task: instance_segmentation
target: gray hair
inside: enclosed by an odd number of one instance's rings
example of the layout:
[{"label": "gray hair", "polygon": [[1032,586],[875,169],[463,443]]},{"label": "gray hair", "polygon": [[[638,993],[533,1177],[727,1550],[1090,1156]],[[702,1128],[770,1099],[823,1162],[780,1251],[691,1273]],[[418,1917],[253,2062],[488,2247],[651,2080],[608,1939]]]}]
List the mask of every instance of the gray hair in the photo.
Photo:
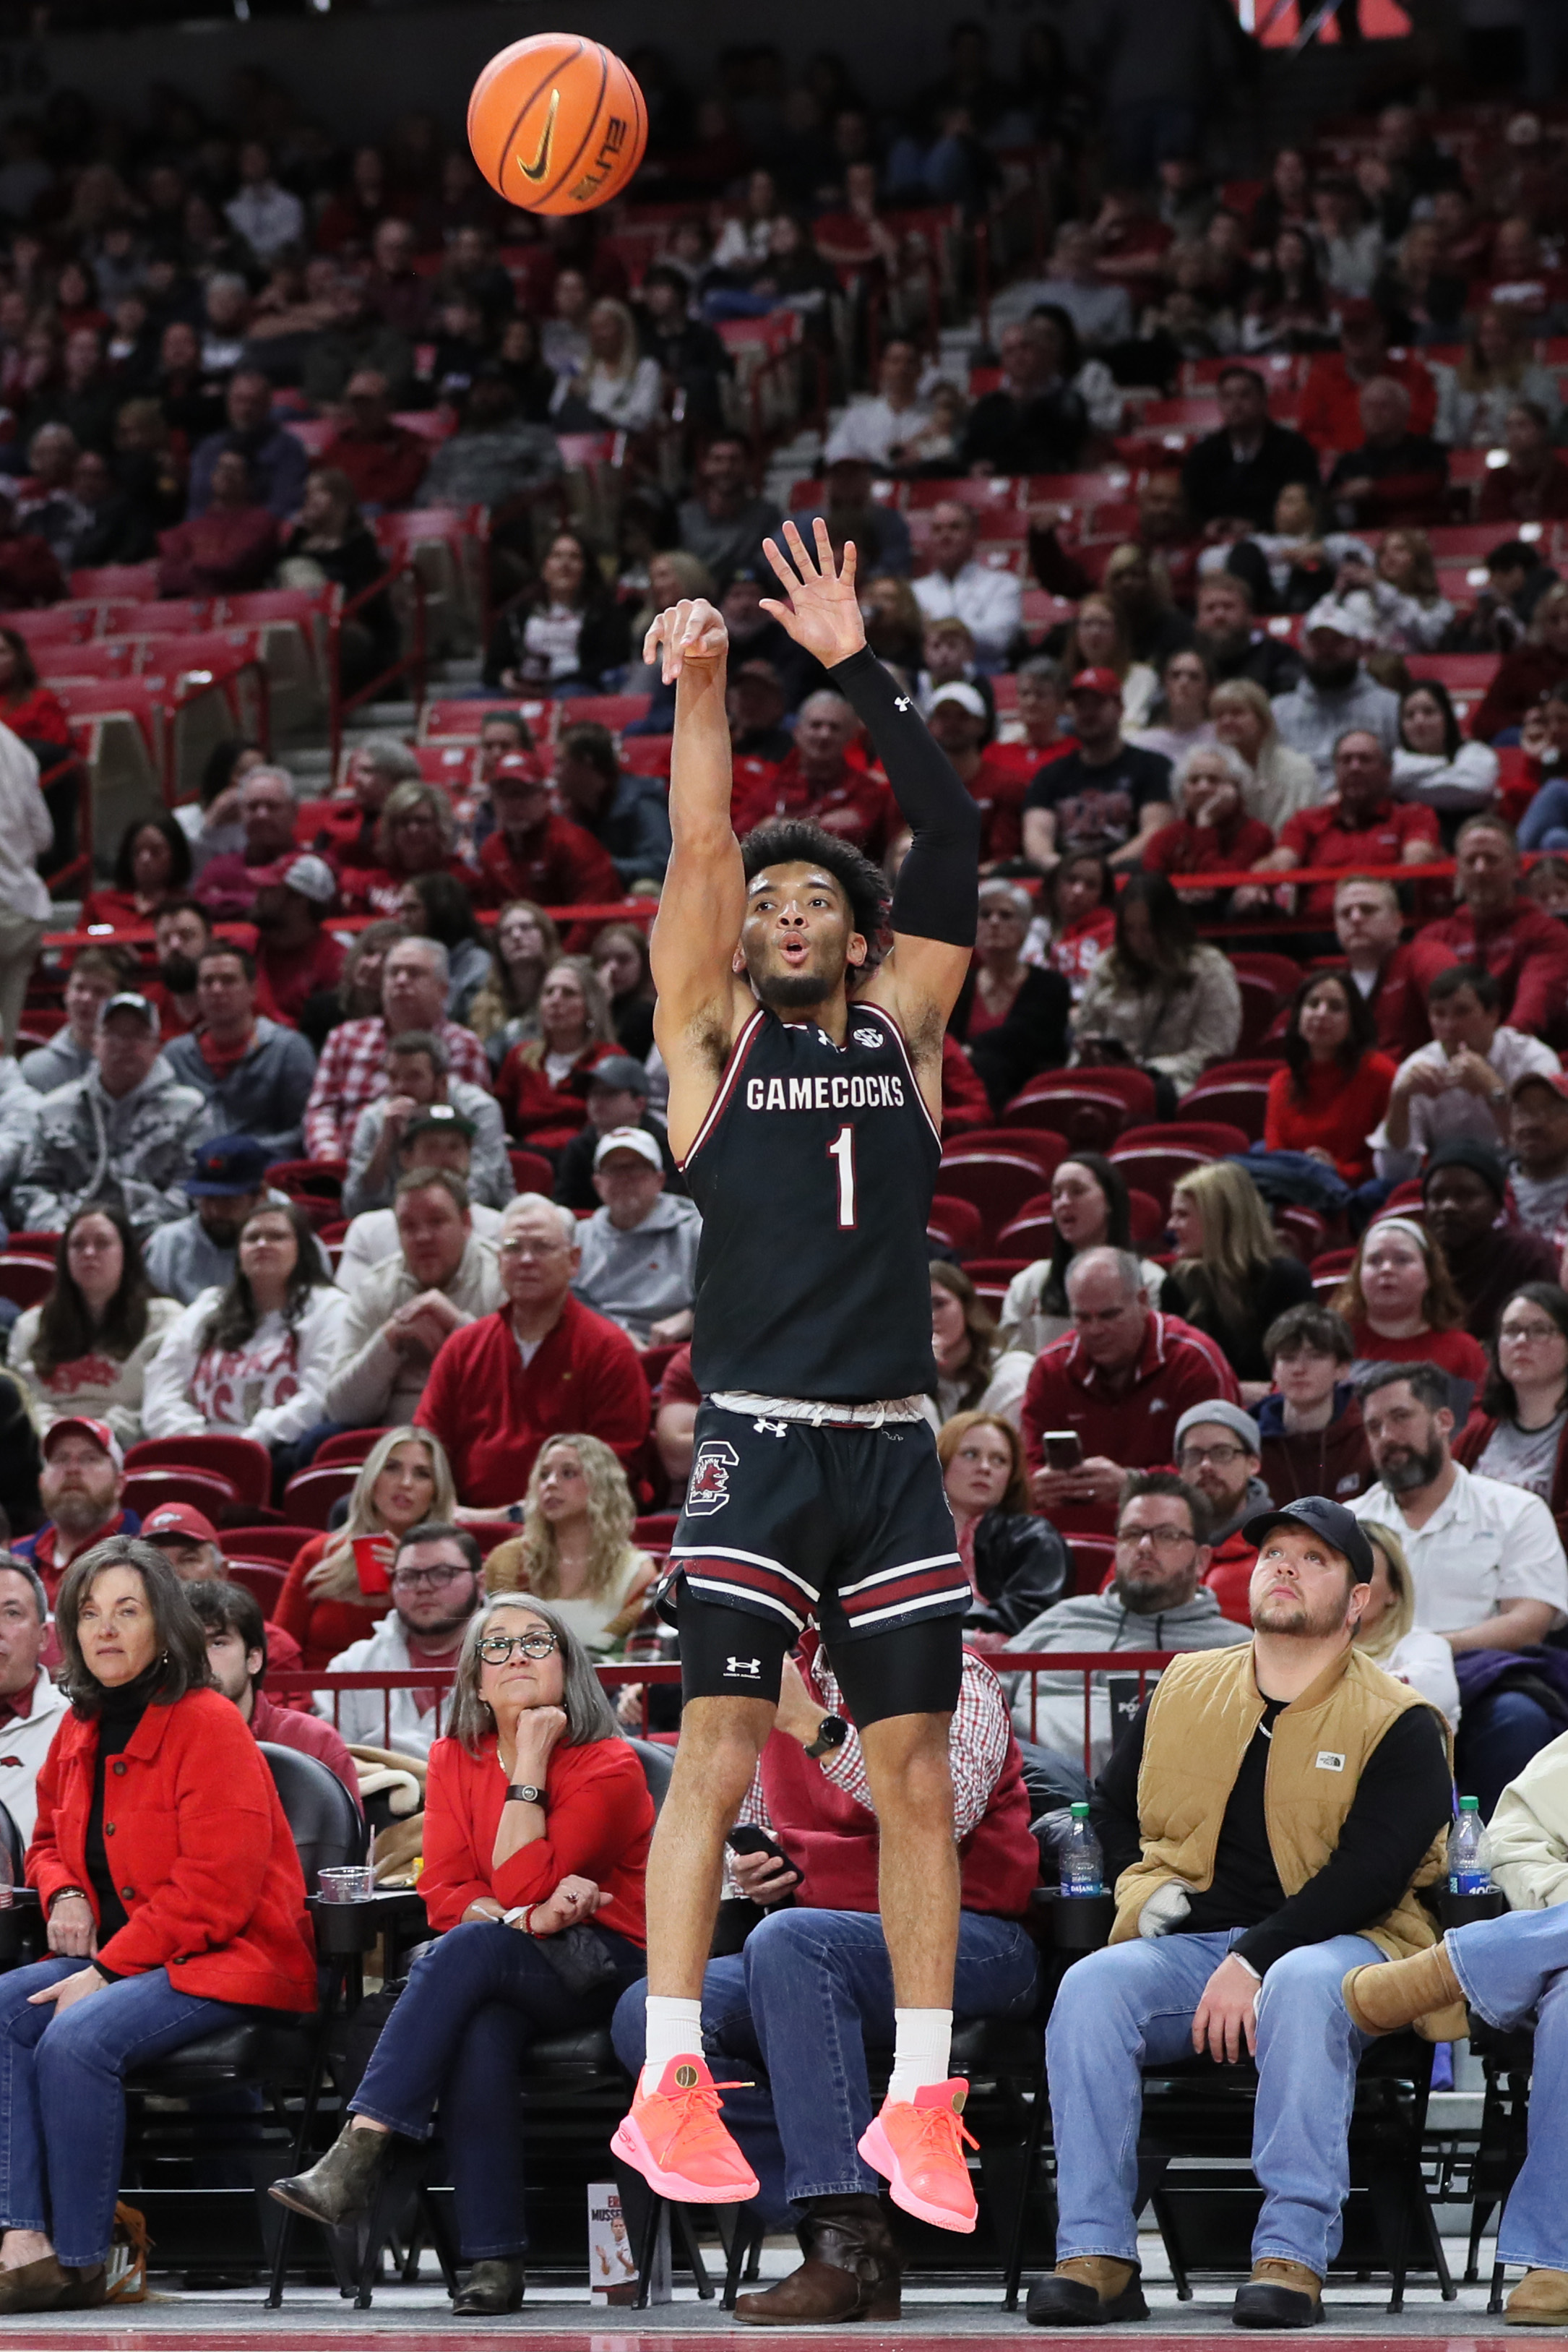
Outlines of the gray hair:
[{"label": "gray hair", "polygon": [[429,960],[435,976],[445,985],[450,985],[450,957],[444,943],[433,938],[419,934],[406,934],[388,946],[387,958],[405,946],[416,948]]},{"label": "gray hair", "polygon": [[1083,1274],[1110,1269],[1114,1271],[1124,1295],[1134,1295],[1145,1286],[1141,1263],[1133,1252],[1106,1245],[1097,1245],[1076,1255],[1070,1263],[1063,1281],[1070,1298],[1075,1283]]},{"label": "gray hair", "polygon": [[1174,790],[1179,791],[1185,787],[1192,763],[1201,758],[1217,758],[1223,763],[1228,775],[1242,789],[1251,781],[1251,773],[1247,764],[1234,749],[1218,741],[1192,746],[1181,758],[1176,766],[1172,782]]},{"label": "gray hair", "polygon": [[28,1561],[12,1553],[0,1553],[0,1570],[10,1570],[24,1579],[32,1591],[39,1623],[47,1624],[49,1615],[49,1607],[47,1591],[39,1575]]},{"label": "gray hair", "polygon": [[981,881],[977,898],[982,904],[988,899],[1003,898],[1012,910],[1027,922],[1032,919],[1035,908],[1029,893],[1019,886],[999,877],[995,877]]},{"label": "gray hair", "polygon": [[292,772],[278,763],[270,762],[250,769],[241,781],[241,798],[246,786],[264,780],[275,780],[282,782],[293,799],[297,801],[300,798],[300,788]]},{"label": "gray hair", "polygon": [[805,698],[797,715],[798,719],[814,707],[831,705],[841,722],[847,721],[852,730],[858,720],[852,707],[848,698],[834,689],[829,688],[815,691]]},{"label": "gray hair", "polygon": [[559,1614],[528,1592],[511,1591],[494,1596],[480,1606],[467,1625],[455,1676],[448,1731],[472,1755],[478,1755],[480,1742],[494,1732],[495,1718],[480,1690],[483,1664],[478,1646],[501,1612],[522,1608],[543,1622],[556,1637],[563,1663],[563,1707],[569,1726],[563,1744],[570,1747],[624,1737],[585,1646]]},{"label": "gray hair", "polygon": [[422,772],[419,761],[412,750],[399,739],[389,737],[371,737],[355,747],[356,754],[366,761],[380,774],[389,777],[394,782],[422,780]]},{"label": "gray hair", "polygon": [[1054,691],[1060,692],[1060,683],[1056,663],[1048,656],[1034,656],[1019,665],[1015,677],[1020,682],[1026,678],[1036,684],[1051,688]]},{"label": "gray hair", "polygon": [[579,1234],[578,1221],[573,1212],[539,1192],[527,1192],[517,1194],[507,1204],[502,1213],[501,1231],[516,1221],[519,1212],[541,1209],[549,1211],[559,1222],[564,1240],[570,1247],[577,1247]]}]

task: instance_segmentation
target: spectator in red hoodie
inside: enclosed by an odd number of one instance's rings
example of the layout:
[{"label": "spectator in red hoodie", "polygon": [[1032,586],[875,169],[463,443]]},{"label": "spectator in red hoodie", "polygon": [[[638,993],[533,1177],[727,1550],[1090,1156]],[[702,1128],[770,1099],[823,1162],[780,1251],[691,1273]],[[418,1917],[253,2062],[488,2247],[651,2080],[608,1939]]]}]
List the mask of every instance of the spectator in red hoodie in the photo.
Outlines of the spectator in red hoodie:
[{"label": "spectator in red hoodie", "polygon": [[806,698],[798,715],[793,750],[769,778],[760,780],[737,799],[732,820],[737,837],[763,824],[785,817],[806,819],[875,858],[883,855],[896,820],[888,786],[846,757],[859,732],[859,721],[849,703],[834,690],[827,689]]},{"label": "spectator in red hoodie", "polygon": [[162,596],[206,597],[258,589],[267,583],[279,553],[278,525],[267,507],[257,499],[250,464],[239,450],[222,452],[213,466],[207,509],[159,536],[158,585]]},{"label": "spectator in red hoodie", "polygon": [[1341,351],[1323,354],[1312,362],[1302,396],[1299,420],[1300,430],[1319,451],[1334,455],[1356,448],[1364,436],[1359,398],[1363,388],[1377,377],[1390,377],[1400,383],[1410,395],[1409,430],[1419,435],[1430,434],[1436,413],[1436,385],[1426,365],[1410,352],[1390,352],[1386,323],[1371,300],[1357,297],[1340,304]]},{"label": "spectator in red hoodie", "polygon": [[1301,1151],[1331,1167],[1353,1188],[1367,1182],[1374,1173],[1370,1136],[1382,1121],[1396,1073],[1396,1063],[1375,1049],[1372,1009],[1348,973],[1332,971],[1306,976],[1292,1001],[1284,1044],[1287,1066],[1270,1080],[1264,1141],[1269,1151]]},{"label": "spectator in red hoodie", "polygon": [[380,511],[410,506],[429,465],[432,445],[426,437],[396,424],[392,415],[387,379],[377,370],[367,368],[355,371],[345,386],[340,407],[346,418],[319,457],[319,463],[347,475],[361,510]]},{"label": "spectator in red hoodie", "polygon": [[587,830],[551,812],[549,789],[532,753],[505,755],[497,762],[489,790],[497,824],[479,853],[481,903],[497,907],[519,897],[548,907],[568,904],[620,903],[624,892],[611,856]]},{"label": "spectator in red hoodie", "polygon": [[[1568,1041],[1568,930],[1520,889],[1521,861],[1514,830],[1500,817],[1480,814],[1463,822],[1456,835],[1455,914],[1424,926],[1412,946],[1447,949],[1461,962],[1484,967],[1500,984],[1502,1018],[1511,1026],[1531,1034],[1560,1048]],[[1563,612],[1568,623],[1568,587],[1563,588]]]}]

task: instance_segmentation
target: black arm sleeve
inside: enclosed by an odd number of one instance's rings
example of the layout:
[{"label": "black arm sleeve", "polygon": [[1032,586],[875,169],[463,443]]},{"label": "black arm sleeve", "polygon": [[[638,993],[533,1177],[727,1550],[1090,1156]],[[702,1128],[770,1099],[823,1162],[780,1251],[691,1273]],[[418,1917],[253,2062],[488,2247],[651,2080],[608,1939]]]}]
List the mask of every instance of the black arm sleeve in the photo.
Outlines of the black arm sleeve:
[{"label": "black arm sleeve", "polygon": [[1138,1784],[1143,1757],[1149,1701],[1145,1700],[1113,1748],[1091,1793],[1091,1822],[1101,1843],[1104,1884],[1113,1890],[1121,1874],[1142,1858],[1142,1837],[1138,1806]]},{"label": "black arm sleeve", "polygon": [[1433,1839],[1451,1815],[1452,1781],[1438,1721],[1430,1707],[1413,1707],[1396,1717],[1367,1761],[1334,1853],[1322,1870],[1270,1916],[1240,1937],[1234,1950],[1261,1973],[1287,1952],[1298,1947],[1362,1931],[1382,1919],[1402,1897]]},{"label": "black arm sleeve", "polygon": [[867,647],[831,669],[829,675],[865,726],[889,779],[898,806],[915,836],[894,891],[891,923],[894,932],[971,948],[976,940],[981,818],[977,805],[927,730],[914,704]]}]

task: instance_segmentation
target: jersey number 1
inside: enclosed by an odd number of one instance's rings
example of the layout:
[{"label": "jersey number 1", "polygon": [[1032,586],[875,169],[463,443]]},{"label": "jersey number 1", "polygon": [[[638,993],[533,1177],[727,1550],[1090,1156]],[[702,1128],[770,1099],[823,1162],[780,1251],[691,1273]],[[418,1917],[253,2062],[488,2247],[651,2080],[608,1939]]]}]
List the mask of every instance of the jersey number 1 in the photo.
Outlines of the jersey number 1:
[{"label": "jersey number 1", "polygon": [[841,1230],[853,1229],[856,1224],[856,1180],[854,1160],[854,1129],[845,1124],[827,1149],[827,1155],[837,1162],[838,1181],[838,1225]]}]

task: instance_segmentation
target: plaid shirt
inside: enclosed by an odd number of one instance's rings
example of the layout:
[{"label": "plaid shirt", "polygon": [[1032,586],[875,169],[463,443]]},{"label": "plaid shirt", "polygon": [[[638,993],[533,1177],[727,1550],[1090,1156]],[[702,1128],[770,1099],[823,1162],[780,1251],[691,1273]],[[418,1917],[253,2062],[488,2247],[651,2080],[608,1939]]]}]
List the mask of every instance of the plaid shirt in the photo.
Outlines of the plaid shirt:
[{"label": "plaid shirt", "polygon": [[[369,1104],[389,1090],[385,1064],[389,1034],[381,1016],[343,1023],[329,1034],[304,1114],[304,1151],[308,1158],[347,1162],[358,1118]],[[443,1020],[435,1033],[447,1051],[451,1074],[491,1092],[491,1073],[484,1047],[471,1029]]]},{"label": "plaid shirt", "polygon": [[[982,1820],[1007,1760],[1011,1729],[1001,1685],[988,1665],[966,1649],[960,1693],[950,1727],[949,1756],[954,1794],[955,1840],[960,1843]],[[875,1814],[858,1732],[852,1727],[844,1744],[816,1761],[822,1774],[848,1798]],[[821,1699],[824,1713],[843,1714],[841,1688],[820,1653],[805,1674],[808,1689]],[[760,1765],[737,1815],[737,1824],[755,1824],[774,1835],[764,1796]]]}]

